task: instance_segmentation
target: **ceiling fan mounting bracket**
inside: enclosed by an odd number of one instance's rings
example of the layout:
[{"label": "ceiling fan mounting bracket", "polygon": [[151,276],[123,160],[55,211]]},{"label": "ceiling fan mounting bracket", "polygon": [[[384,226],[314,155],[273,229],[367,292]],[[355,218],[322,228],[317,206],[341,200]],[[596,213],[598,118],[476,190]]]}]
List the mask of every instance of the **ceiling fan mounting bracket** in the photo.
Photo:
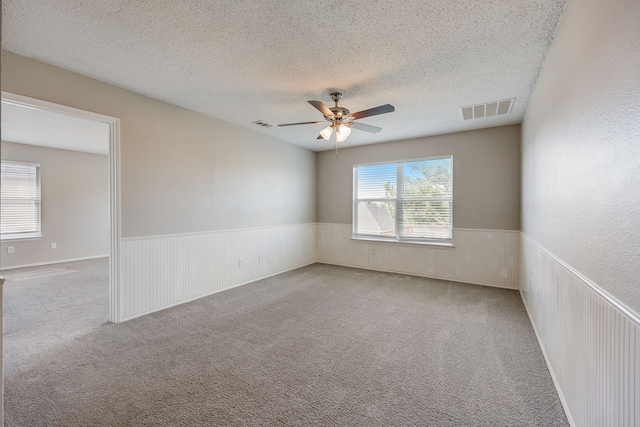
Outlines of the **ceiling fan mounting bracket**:
[{"label": "ceiling fan mounting bracket", "polygon": [[334,92],[330,94],[331,99],[335,102],[335,106],[328,109],[333,113],[333,117],[329,116],[325,116],[326,120],[331,122],[340,121],[344,118],[350,114],[350,112],[348,109],[338,106],[338,103],[342,97],[342,93],[338,92]]}]

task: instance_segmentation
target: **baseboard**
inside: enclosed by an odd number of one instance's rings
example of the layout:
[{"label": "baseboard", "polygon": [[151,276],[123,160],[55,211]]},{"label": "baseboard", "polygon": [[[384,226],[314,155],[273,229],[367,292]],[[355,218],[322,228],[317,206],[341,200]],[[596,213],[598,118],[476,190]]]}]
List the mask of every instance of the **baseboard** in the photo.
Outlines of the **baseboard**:
[{"label": "baseboard", "polygon": [[156,312],[162,311],[166,309],[194,301],[222,292],[232,289],[275,276],[304,267],[315,264],[317,262],[313,262],[295,267],[282,271],[256,278],[243,283],[238,284],[222,289],[213,291],[207,294],[202,295],[193,297],[183,301],[179,301],[171,304],[165,307],[158,308],[126,318],[122,319],[122,322],[128,321]]},{"label": "baseboard", "polygon": [[0,271],[3,271],[13,269],[31,267],[57,264],[69,262],[88,260],[93,259],[103,258],[107,258],[110,256],[108,255],[101,255],[86,257],[75,258],[69,259],[50,261],[37,263],[33,263],[20,265],[10,266],[4,266],[0,268]]},{"label": "baseboard", "polygon": [[360,269],[364,270],[398,274],[435,279],[448,282],[452,282],[476,285],[480,286],[491,287],[510,290],[518,291],[520,289],[513,287],[509,286],[505,286],[488,283],[478,282],[466,280],[457,280],[439,277],[431,275],[418,274],[409,272],[385,269],[367,267],[343,264],[323,261],[316,262],[320,264],[334,265],[344,267]]},{"label": "baseboard", "polygon": [[[561,402],[564,411],[568,421],[571,427],[577,427],[571,415],[567,402],[561,389],[559,383],[549,359],[543,343],[541,339],[536,326],[534,322],[530,321],[543,355],[544,359],[553,382],[557,393]],[[520,291],[521,298],[529,319],[532,319],[530,311],[525,299],[522,294]]]}]

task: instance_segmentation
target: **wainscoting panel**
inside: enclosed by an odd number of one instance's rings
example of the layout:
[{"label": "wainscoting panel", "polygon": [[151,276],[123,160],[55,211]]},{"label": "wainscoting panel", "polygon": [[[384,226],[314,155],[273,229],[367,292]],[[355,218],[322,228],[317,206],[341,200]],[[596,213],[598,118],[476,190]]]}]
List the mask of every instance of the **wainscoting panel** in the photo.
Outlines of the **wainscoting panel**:
[{"label": "wainscoting panel", "polygon": [[367,244],[354,243],[351,239],[351,225],[347,224],[332,224],[320,223],[318,226],[318,262],[330,264],[349,266],[363,268],[369,268],[369,249]]},{"label": "wainscoting panel", "polygon": [[521,293],[571,424],[575,426],[640,426],[640,317],[526,236],[522,236]]},{"label": "wainscoting panel", "polygon": [[312,263],[316,262],[316,224],[303,224],[298,225],[222,231],[143,238],[123,239],[121,245],[120,295],[123,321],[207,295]]},{"label": "wainscoting panel", "polygon": [[386,243],[351,240],[352,229],[350,224],[334,224],[320,223],[318,227],[318,261],[324,263],[395,272],[508,288],[518,289],[519,231],[454,229],[454,247],[441,247],[410,244]]}]

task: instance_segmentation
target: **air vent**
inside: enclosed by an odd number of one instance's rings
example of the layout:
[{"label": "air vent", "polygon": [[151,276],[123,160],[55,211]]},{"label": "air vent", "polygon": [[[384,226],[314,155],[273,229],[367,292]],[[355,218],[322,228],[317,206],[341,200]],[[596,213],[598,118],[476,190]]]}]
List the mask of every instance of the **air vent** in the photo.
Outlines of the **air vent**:
[{"label": "air vent", "polygon": [[515,98],[500,100],[487,103],[463,107],[461,109],[464,120],[467,120],[480,118],[507,114],[511,111]]},{"label": "air vent", "polygon": [[258,120],[251,123],[267,128],[271,127],[273,126],[267,123],[262,120]]}]

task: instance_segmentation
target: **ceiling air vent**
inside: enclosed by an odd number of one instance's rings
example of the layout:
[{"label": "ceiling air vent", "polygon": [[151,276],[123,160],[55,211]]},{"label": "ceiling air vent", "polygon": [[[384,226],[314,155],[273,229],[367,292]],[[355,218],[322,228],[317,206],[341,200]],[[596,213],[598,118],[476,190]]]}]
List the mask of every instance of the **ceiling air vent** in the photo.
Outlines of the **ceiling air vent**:
[{"label": "ceiling air vent", "polygon": [[511,111],[515,98],[500,100],[487,103],[463,107],[461,107],[463,118],[465,120],[475,119],[485,117],[507,114]]},{"label": "ceiling air vent", "polygon": [[271,127],[273,126],[267,123],[262,120],[258,120],[251,123],[267,128]]}]

